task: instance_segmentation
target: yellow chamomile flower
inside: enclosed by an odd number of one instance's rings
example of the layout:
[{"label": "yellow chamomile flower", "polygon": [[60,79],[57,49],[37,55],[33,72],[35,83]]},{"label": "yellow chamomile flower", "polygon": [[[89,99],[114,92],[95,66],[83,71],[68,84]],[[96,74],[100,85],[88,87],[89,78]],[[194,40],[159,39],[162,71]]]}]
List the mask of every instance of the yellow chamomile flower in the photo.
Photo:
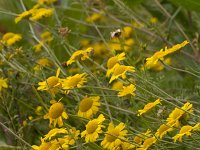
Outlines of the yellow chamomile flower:
[{"label": "yellow chamomile flower", "polygon": [[91,47],[90,47],[85,50],[78,50],[72,54],[72,55],[68,61],[67,60],[66,64],[69,65],[76,61],[81,59],[83,61],[89,58],[90,54],[93,52],[93,48]]},{"label": "yellow chamomile flower", "polygon": [[53,3],[57,2],[57,0],[38,0],[38,4],[45,4],[49,5]]},{"label": "yellow chamomile flower", "polygon": [[76,140],[80,137],[78,137],[80,134],[80,130],[75,130],[77,129],[73,127],[68,130],[68,134],[63,137],[67,142],[68,140],[68,144],[70,145],[74,145]]},{"label": "yellow chamomile flower", "polygon": [[138,111],[138,115],[136,116],[140,116],[148,111],[154,107],[159,104],[161,104],[161,103],[160,99],[157,99],[156,101],[146,104],[143,109],[139,110]]},{"label": "yellow chamomile flower", "polygon": [[156,137],[151,137],[146,139],[145,139],[141,147],[142,148],[138,148],[135,150],[146,150],[152,145],[157,142],[157,141]]},{"label": "yellow chamomile flower", "polygon": [[109,150],[117,148],[120,144],[122,144],[125,139],[126,142],[127,138],[126,137],[128,132],[129,131],[125,130],[125,124],[123,123],[121,123],[115,127],[114,126],[112,123],[110,123],[107,130],[106,134],[102,142],[101,141],[101,146],[106,149],[111,149]]},{"label": "yellow chamomile flower", "polygon": [[115,81],[112,85],[112,90],[119,91],[123,90],[123,82],[119,81]]},{"label": "yellow chamomile flower", "polygon": [[1,77],[0,80],[0,93],[2,90],[2,88],[8,88],[7,79],[5,79]]},{"label": "yellow chamomile flower", "polygon": [[131,46],[134,45],[135,42],[134,39],[130,38],[128,39],[124,39],[126,40],[119,42],[121,41],[117,38],[113,38],[111,42],[109,44],[110,49],[113,51],[123,51],[123,49],[126,53],[127,52],[131,50]]},{"label": "yellow chamomile flower", "polygon": [[11,32],[7,32],[9,33],[4,34],[2,38],[3,43],[5,43],[5,45],[10,46],[11,46],[22,39],[22,36],[20,34],[16,34]]},{"label": "yellow chamomile flower", "polygon": [[63,119],[68,119],[68,115],[65,111],[64,105],[60,102],[57,102],[53,100],[52,102],[51,100],[52,104],[51,107],[50,107],[48,112],[45,116],[44,114],[44,119],[48,119],[50,120],[49,124],[51,127],[52,122],[54,127],[58,124],[59,127],[63,126]]},{"label": "yellow chamomile flower", "polygon": [[156,134],[155,132],[156,137],[160,137],[158,138],[162,139],[164,135],[165,135],[169,132],[173,130],[173,128],[168,125],[164,124],[162,124],[157,130]]},{"label": "yellow chamomile flower", "polygon": [[48,43],[50,43],[53,39],[52,34],[50,32],[46,31],[44,32],[42,32],[40,36],[43,42],[44,41]]},{"label": "yellow chamomile flower", "polygon": [[89,24],[90,23],[102,20],[103,18],[103,12],[102,11],[99,13],[94,13],[90,16],[87,17],[86,20]]},{"label": "yellow chamomile flower", "polygon": [[135,68],[133,66],[129,66],[121,65],[117,63],[113,68],[112,76],[109,82],[110,83],[116,79],[119,79],[117,78],[122,77],[122,79],[126,79],[126,72],[129,72],[127,71],[131,72],[135,72]]},{"label": "yellow chamomile flower", "polygon": [[118,97],[121,97],[129,95],[135,96],[135,93],[134,93],[136,89],[135,85],[131,84],[127,86],[123,86],[123,89],[122,90],[118,92]]},{"label": "yellow chamomile flower", "polygon": [[148,129],[145,133],[141,133],[136,135],[133,140],[135,144],[136,143],[137,145],[141,145],[142,144],[144,140],[148,138],[152,135],[151,130]]},{"label": "yellow chamomile flower", "polygon": [[87,97],[87,96],[83,98],[80,103],[79,106],[78,116],[90,119],[90,118],[98,112],[100,104],[99,99],[100,101],[100,97],[99,96],[95,96]]},{"label": "yellow chamomile flower", "polygon": [[58,77],[60,73],[60,68],[58,68],[56,74],[56,76],[52,76],[50,77],[46,80],[42,82],[40,82],[38,83],[39,87],[38,86],[37,90],[44,91],[44,90],[49,91],[54,97],[55,95],[59,90],[62,86],[61,81],[62,80],[58,78]]},{"label": "yellow chamomile flower", "polygon": [[53,15],[54,9],[49,8],[51,9],[45,8],[37,8],[39,9],[35,9],[32,13],[32,15],[29,19],[33,21],[37,21],[45,17],[49,17]]},{"label": "yellow chamomile flower", "polygon": [[97,117],[99,118],[94,119],[89,121],[86,126],[86,130],[85,130],[81,133],[81,137],[85,137],[85,141],[88,142],[95,142],[97,138],[98,138],[100,133],[102,133],[102,129],[100,129],[106,127],[103,125],[102,124],[105,119],[105,117],[101,114]]},{"label": "yellow chamomile flower", "polygon": [[71,90],[75,88],[79,88],[83,86],[87,81],[86,75],[87,77],[86,73],[81,73],[83,74],[76,74],[72,76],[70,76],[65,79],[61,79],[62,85],[62,89],[67,90],[67,95],[70,91]]},{"label": "yellow chamomile flower", "polygon": [[167,125],[169,125],[173,127],[174,126],[179,127],[180,125],[180,121],[179,121],[181,117],[185,115],[187,112],[184,111],[187,111],[192,112],[192,104],[191,104],[188,102],[184,104],[185,105],[180,108],[182,109],[176,108],[170,113],[168,118],[167,119]]},{"label": "yellow chamomile flower", "polygon": [[185,41],[180,44],[175,45],[171,48],[169,48],[165,47],[164,51],[162,48],[161,50],[156,52],[155,54],[154,52],[154,55],[146,59],[146,64],[144,65],[148,67],[149,66],[155,65],[158,61],[163,59],[163,57],[176,51],[180,49],[189,43],[188,41]]},{"label": "yellow chamomile flower", "polygon": [[116,64],[125,59],[125,53],[123,53],[125,52],[121,53],[108,59],[107,64],[107,68],[108,68],[106,76],[109,77],[112,72],[113,72],[113,68]]},{"label": "yellow chamomile flower", "polygon": [[186,125],[181,128],[178,134],[171,138],[174,140],[175,143],[178,139],[180,143],[181,141],[182,143],[182,137],[185,135],[190,136],[193,134],[190,132],[197,130],[199,130],[200,128],[200,123],[198,123],[194,126]]},{"label": "yellow chamomile flower", "polygon": [[38,60],[37,63],[37,64],[34,68],[35,71],[39,71],[40,69],[40,67],[51,67],[52,66],[52,62],[48,59],[46,58],[42,58]]},{"label": "yellow chamomile flower", "polygon": [[41,138],[41,142],[40,146],[34,145],[32,145],[33,150],[49,150],[52,145],[51,141],[49,142],[45,142],[44,139]]},{"label": "yellow chamomile flower", "polygon": [[54,128],[52,129],[45,135],[43,139],[46,141],[47,140],[51,140],[51,139],[59,134],[66,134],[69,132],[64,128]]}]

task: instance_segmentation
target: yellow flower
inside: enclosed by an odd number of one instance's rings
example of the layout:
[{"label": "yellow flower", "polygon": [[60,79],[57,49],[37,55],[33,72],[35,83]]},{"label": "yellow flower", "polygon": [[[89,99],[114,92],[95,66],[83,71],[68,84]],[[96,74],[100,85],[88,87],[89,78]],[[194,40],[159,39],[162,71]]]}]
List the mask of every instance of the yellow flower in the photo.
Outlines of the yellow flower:
[{"label": "yellow flower", "polygon": [[65,150],[69,150],[69,145],[67,139],[63,138],[58,138],[53,140],[52,139],[51,144],[52,144],[50,148],[47,150],[62,150],[60,149]]},{"label": "yellow flower", "polygon": [[49,125],[51,125],[53,123],[54,128],[55,127],[57,123],[59,127],[63,126],[63,119],[61,118],[68,119],[68,115],[65,111],[64,105],[60,102],[52,101],[52,103],[53,103],[49,109],[48,113],[44,116],[44,119],[49,119],[50,121]]},{"label": "yellow flower", "polygon": [[41,114],[42,116],[42,113],[43,107],[41,106],[37,106],[35,110],[35,113],[40,116]]},{"label": "yellow flower", "polygon": [[52,66],[52,62],[48,59],[46,58],[42,58],[38,60],[37,63],[37,64],[34,68],[35,71],[39,71],[40,69],[40,67],[51,67]]},{"label": "yellow flower", "polygon": [[179,121],[181,117],[185,114],[187,113],[184,111],[188,111],[191,112],[192,110],[192,104],[191,104],[188,102],[183,105],[185,106],[180,107],[184,110],[178,109],[180,108],[176,108],[170,113],[168,118],[167,119],[167,124],[173,127],[174,126],[178,127],[180,124],[180,123]]},{"label": "yellow flower", "polygon": [[143,133],[139,134],[134,137],[133,141],[138,145],[142,144],[144,140],[148,138],[148,137],[152,135],[151,132],[152,131],[148,129],[145,133]]},{"label": "yellow flower", "polygon": [[[150,69],[157,71],[160,71],[164,69],[164,65],[159,61],[157,63],[153,64],[147,64],[149,65],[148,67],[146,63],[145,65],[145,68]],[[167,58],[165,59],[161,59],[165,64],[170,65],[172,62],[171,58]],[[144,68],[141,69],[144,70]]]},{"label": "yellow flower", "polygon": [[150,19],[150,23],[155,24],[158,22],[158,18],[154,17],[153,17],[151,18]]},{"label": "yellow flower", "polygon": [[53,3],[57,2],[57,0],[38,0],[38,4],[45,4],[49,5]]},{"label": "yellow flower", "polygon": [[111,122],[108,127],[108,129],[104,138],[102,142],[101,141],[101,146],[103,146],[103,148],[108,149],[114,149],[116,148],[121,144],[124,142],[121,140],[128,140],[125,137],[127,136],[127,132],[129,131],[123,129],[125,128],[125,127],[124,123],[121,123],[115,127],[114,126]]},{"label": "yellow flower", "polygon": [[107,68],[108,68],[106,76],[109,77],[110,75],[113,71],[113,67],[119,62],[125,59],[125,53],[123,53],[125,52],[121,53],[108,59],[107,64]]},{"label": "yellow flower", "polygon": [[78,137],[80,133],[80,130],[76,130],[76,128],[72,127],[72,128],[68,130],[68,134],[63,137],[65,139],[69,145],[71,145],[75,144],[75,141],[80,137]]},{"label": "yellow flower", "polygon": [[173,128],[168,125],[164,124],[162,124],[157,130],[157,131],[155,134],[157,138],[158,136],[161,140],[162,138],[166,133],[167,135],[167,132],[169,132],[173,130]]},{"label": "yellow flower", "polygon": [[1,77],[0,80],[0,93],[2,90],[2,88],[8,88],[7,79],[5,79]]},{"label": "yellow flower", "polygon": [[78,116],[86,118],[90,119],[88,118],[90,118],[98,112],[100,104],[99,100],[100,98],[99,96],[95,96],[87,97],[86,95],[86,97],[82,99],[79,105],[79,107]]},{"label": "yellow flower", "polygon": [[123,88],[119,93],[118,91],[118,96],[121,97],[129,95],[135,96],[135,93],[134,93],[136,89],[135,85],[131,84],[127,86],[123,86]]},{"label": "yellow flower", "polygon": [[131,72],[135,72],[135,68],[133,66],[129,66],[121,65],[117,63],[113,68],[113,73],[111,78],[109,82],[110,83],[114,80],[120,78],[118,77],[122,77],[122,79],[126,79],[126,72],[129,72],[127,71]]},{"label": "yellow flower", "polygon": [[33,46],[33,48],[35,52],[36,53],[37,53],[41,52],[42,48],[42,47],[44,43],[45,42],[41,41],[39,43]]},{"label": "yellow flower", "polygon": [[175,45],[171,48],[167,48],[166,46],[164,50],[162,49],[159,51],[155,53],[154,54],[154,55],[146,59],[146,63],[145,66],[150,66],[155,65],[158,61],[159,60],[161,59],[162,60],[164,56],[165,56],[174,52],[180,49],[189,43],[188,41],[185,41],[180,44]]},{"label": "yellow flower", "polygon": [[44,139],[41,139],[41,145],[40,146],[34,145],[32,145],[32,148],[35,150],[49,150],[49,149],[52,145],[52,143],[50,142],[45,142]]},{"label": "yellow flower", "polygon": [[27,18],[31,16],[35,10],[39,8],[40,6],[41,5],[37,4],[33,6],[33,8],[27,11],[23,12],[16,17],[15,19],[15,23],[16,23],[20,22],[23,18]]},{"label": "yellow flower", "polygon": [[132,149],[136,146],[132,144],[127,142],[123,141],[120,145],[114,148],[114,150],[127,150]]},{"label": "yellow flower", "polygon": [[52,129],[45,135],[43,139],[46,141],[47,140],[51,140],[51,139],[59,134],[68,134],[68,131],[64,128],[54,128]]},{"label": "yellow flower", "polygon": [[103,12],[99,12],[101,13],[93,13],[92,15],[87,17],[86,20],[86,21],[90,23],[102,20],[103,18],[103,14],[102,16]]},{"label": "yellow flower", "polygon": [[58,77],[60,73],[60,68],[58,68],[56,74],[56,76],[52,76],[47,79],[46,81],[40,82],[38,83],[39,87],[38,86],[37,90],[44,91],[44,90],[49,91],[54,97],[55,95],[59,90],[62,86],[61,81],[62,80],[58,78]]},{"label": "yellow flower", "polygon": [[33,21],[36,21],[41,19],[45,17],[49,17],[53,15],[54,9],[40,8],[36,9],[32,12],[32,15],[29,19]]},{"label": "yellow flower", "polygon": [[122,35],[122,36],[126,38],[130,38],[132,33],[133,33],[133,28],[130,26],[125,26],[124,28],[123,26],[122,32],[123,30]]},{"label": "yellow flower", "polygon": [[44,32],[42,32],[40,36],[41,36],[42,41],[44,41],[48,43],[50,43],[53,39],[52,34],[50,32],[46,31]]},{"label": "yellow flower", "polygon": [[6,45],[10,46],[14,44],[22,39],[22,36],[20,34],[16,34],[11,32],[7,32],[9,33],[4,34],[2,38],[2,40]]},{"label": "yellow flower", "polygon": [[68,61],[67,60],[66,64],[69,65],[76,61],[77,60],[81,59],[82,61],[88,59],[90,55],[93,51],[93,49],[94,48],[90,47],[85,50],[78,50],[72,54],[72,55]]},{"label": "yellow flower", "polygon": [[136,150],[146,150],[152,145],[157,142],[157,139],[155,137],[151,137],[146,139],[145,139],[143,144],[141,148],[137,148]]},{"label": "yellow flower", "polygon": [[157,99],[156,101],[146,104],[143,109],[139,110],[138,111],[139,114],[136,116],[139,116],[145,113],[154,107],[159,104],[161,104],[160,99]]},{"label": "yellow flower", "polygon": [[81,133],[81,137],[85,137],[85,141],[88,142],[95,142],[97,138],[98,138],[100,133],[102,133],[102,129],[100,128],[106,127],[102,125],[102,124],[105,119],[105,117],[101,114],[98,116],[99,117],[88,122],[86,126],[86,130],[85,130]]},{"label": "yellow flower", "polygon": [[200,123],[198,123],[194,126],[186,125],[181,128],[179,134],[178,134],[171,138],[174,140],[175,143],[178,139],[181,143],[182,142],[182,138],[184,135],[191,136],[191,132],[197,130],[199,130],[200,128]]},{"label": "yellow flower", "polygon": [[86,74],[84,73],[80,74],[77,74],[73,76],[70,76],[65,79],[61,79],[62,85],[62,89],[67,90],[67,94],[69,93],[71,89],[78,88],[82,87],[84,83],[85,84],[87,81]]},{"label": "yellow flower", "polygon": [[115,81],[112,86],[112,89],[118,91],[122,90],[123,88],[123,82],[119,81]]},{"label": "yellow flower", "polygon": [[122,50],[126,51],[126,52],[130,50],[131,46],[134,45],[135,42],[132,38],[126,39],[125,40],[120,42],[118,38],[114,38],[114,40],[113,38],[110,44],[109,42],[109,46],[112,51],[122,51]]}]

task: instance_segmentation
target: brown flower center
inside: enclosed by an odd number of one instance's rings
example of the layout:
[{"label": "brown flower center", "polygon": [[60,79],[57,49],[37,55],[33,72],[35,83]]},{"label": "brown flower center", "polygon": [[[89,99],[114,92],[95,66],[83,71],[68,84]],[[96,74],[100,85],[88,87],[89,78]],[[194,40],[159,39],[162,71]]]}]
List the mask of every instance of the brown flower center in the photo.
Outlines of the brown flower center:
[{"label": "brown flower center", "polygon": [[81,112],[85,112],[89,110],[92,106],[93,104],[93,100],[89,98],[87,98],[87,97],[83,99],[80,103],[80,104],[79,108]]},{"label": "brown flower center", "polygon": [[119,131],[118,131],[114,129],[110,131],[109,131],[107,135],[106,136],[106,140],[109,142],[114,142],[117,138],[119,135]]},{"label": "brown flower center", "polygon": [[88,133],[89,134],[94,133],[98,127],[98,123],[95,119],[94,121],[89,122],[86,128],[86,129]]},{"label": "brown flower center", "polygon": [[47,79],[47,81],[48,87],[51,88],[55,86],[58,82],[59,81],[58,77],[54,76],[50,77]]},{"label": "brown flower center", "polygon": [[62,116],[63,110],[64,112],[64,107],[62,103],[58,102],[56,103],[55,103],[51,106],[49,110],[49,114],[50,118],[55,119],[61,116]]}]

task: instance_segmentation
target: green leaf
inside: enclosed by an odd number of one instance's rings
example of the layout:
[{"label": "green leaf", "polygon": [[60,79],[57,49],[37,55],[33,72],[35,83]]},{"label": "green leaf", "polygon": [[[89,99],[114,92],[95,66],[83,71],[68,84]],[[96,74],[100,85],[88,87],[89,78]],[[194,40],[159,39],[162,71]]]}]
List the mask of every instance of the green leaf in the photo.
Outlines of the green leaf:
[{"label": "green leaf", "polygon": [[196,11],[200,12],[200,0],[169,0],[176,5],[179,5],[185,8],[186,9],[194,11]]}]

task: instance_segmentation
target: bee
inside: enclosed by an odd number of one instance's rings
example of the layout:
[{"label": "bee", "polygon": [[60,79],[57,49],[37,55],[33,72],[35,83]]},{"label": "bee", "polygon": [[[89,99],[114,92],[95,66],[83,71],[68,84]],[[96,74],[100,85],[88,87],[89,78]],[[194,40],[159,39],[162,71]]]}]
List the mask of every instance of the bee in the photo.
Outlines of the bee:
[{"label": "bee", "polygon": [[61,27],[59,29],[58,27],[58,32],[62,37],[63,35],[63,37],[68,35],[71,31],[68,27]]},{"label": "bee", "polygon": [[118,29],[112,32],[110,32],[111,38],[119,38],[120,37],[122,33],[121,29]]}]

